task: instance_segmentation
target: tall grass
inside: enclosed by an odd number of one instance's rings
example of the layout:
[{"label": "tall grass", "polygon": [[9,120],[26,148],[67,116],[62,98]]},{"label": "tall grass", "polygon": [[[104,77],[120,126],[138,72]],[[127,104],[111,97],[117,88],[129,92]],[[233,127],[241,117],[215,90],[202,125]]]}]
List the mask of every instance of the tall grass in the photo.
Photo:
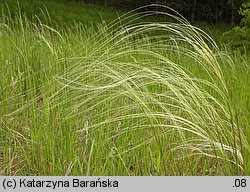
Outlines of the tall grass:
[{"label": "tall grass", "polygon": [[[108,25],[103,22],[97,26],[98,30],[76,22],[66,28],[59,25],[49,26],[49,13],[46,19],[37,18],[37,22],[31,22],[21,12],[13,17],[4,10],[0,27],[1,70],[0,103],[1,148],[0,173],[6,175],[240,175],[249,173],[248,155],[250,150],[247,133],[237,119],[237,112],[227,79],[227,74],[232,75],[236,67],[233,59],[226,52],[221,52],[214,41],[202,30],[191,25],[180,15],[168,7],[157,5],[150,5],[123,15]],[[151,21],[155,14],[161,18],[161,22]]]}]

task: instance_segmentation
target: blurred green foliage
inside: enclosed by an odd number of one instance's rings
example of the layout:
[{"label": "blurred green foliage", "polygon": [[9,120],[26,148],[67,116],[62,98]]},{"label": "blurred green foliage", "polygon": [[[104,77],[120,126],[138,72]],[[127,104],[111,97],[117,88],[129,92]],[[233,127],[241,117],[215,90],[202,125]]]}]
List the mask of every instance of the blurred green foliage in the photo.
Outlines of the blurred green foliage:
[{"label": "blurred green foliage", "polygon": [[239,11],[239,14],[243,17],[241,21],[239,26],[234,27],[229,31],[224,33],[224,35],[226,39],[234,48],[239,48],[237,49],[243,50],[247,52],[250,50],[250,0],[247,0],[247,1],[243,3]]}]

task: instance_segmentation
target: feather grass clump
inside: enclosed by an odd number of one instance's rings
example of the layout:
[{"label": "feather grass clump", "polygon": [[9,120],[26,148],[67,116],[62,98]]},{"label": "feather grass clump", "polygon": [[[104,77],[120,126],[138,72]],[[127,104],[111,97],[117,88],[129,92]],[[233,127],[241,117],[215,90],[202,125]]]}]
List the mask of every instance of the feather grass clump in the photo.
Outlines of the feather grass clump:
[{"label": "feather grass clump", "polygon": [[[18,154],[11,159],[9,149],[4,157],[5,166],[0,173],[10,170],[14,161],[18,167],[22,163],[19,173],[60,174],[64,173],[85,174],[130,174],[133,167],[137,167],[135,175],[143,174],[196,175],[237,175],[244,172],[246,165],[244,154],[249,152],[249,144],[243,131],[236,121],[234,107],[225,77],[225,70],[234,69],[234,64],[229,55],[220,51],[213,39],[199,28],[193,26],[179,14],[168,7],[157,5],[151,5],[137,9],[122,16],[109,25],[103,23],[98,26],[98,31],[86,28],[80,23],[65,29],[55,29],[45,24],[38,18],[37,24],[31,23],[20,14],[15,18],[3,17],[7,24],[1,24],[6,47],[1,56],[6,59],[3,67],[12,64],[12,68],[4,75],[12,78],[12,84],[8,85],[9,79],[5,78],[1,87],[3,93],[0,105],[4,115],[1,119],[3,133],[12,136],[4,140],[6,146],[13,142]],[[10,58],[10,51],[14,53]]]},{"label": "feather grass clump", "polygon": [[[145,143],[149,145],[156,141],[159,150],[175,154],[174,159],[195,157],[199,159],[204,155],[223,164],[233,164],[243,170],[244,160],[241,152],[243,148],[249,148],[244,134],[235,122],[233,105],[229,95],[227,82],[225,80],[222,67],[232,68],[234,64],[228,55],[221,53],[216,44],[204,31],[193,26],[175,11],[165,6],[147,6],[147,11],[143,12],[144,7],[121,17],[109,26],[100,27],[99,33],[93,36],[94,48],[88,55],[66,70],[65,74],[55,76],[56,81],[61,84],[63,92],[66,88],[71,104],[67,110],[67,118],[77,117],[84,117],[88,123],[88,128],[98,131],[103,130],[114,133],[106,142],[112,138],[127,134],[129,138],[133,138],[132,134],[141,134],[136,141],[131,141],[132,145],[125,147],[123,153],[127,153]],[[148,17],[155,14],[166,20],[161,22],[139,22],[144,17]],[[157,7],[158,11],[148,11],[153,9]],[[117,128],[116,132],[112,132],[113,128]]]}]

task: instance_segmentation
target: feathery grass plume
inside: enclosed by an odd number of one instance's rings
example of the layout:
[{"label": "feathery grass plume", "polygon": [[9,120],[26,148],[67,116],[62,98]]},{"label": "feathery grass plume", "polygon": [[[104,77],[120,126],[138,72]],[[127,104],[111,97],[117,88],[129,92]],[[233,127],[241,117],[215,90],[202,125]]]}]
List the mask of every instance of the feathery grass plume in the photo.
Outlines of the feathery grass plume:
[{"label": "feathery grass plume", "polygon": [[36,16],[36,24],[30,22],[22,13],[12,17],[3,11],[0,27],[1,71],[6,71],[6,74],[0,73],[2,81],[0,88],[0,132],[7,137],[1,138],[3,149],[3,166],[0,162],[0,172],[9,175],[17,174],[64,175],[76,174],[101,175],[143,174],[196,175],[243,175],[246,167],[245,154],[249,154],[250,146],[243,131],[234,118],[235,113],[225,78],[224,69],[233,68],[235,64],[228,54],[221,53],[213,39],[200,29],[193,26],[179,14],[170,8],[162,5],[150,5],[139,8],[124,15],[108,25],[104,22],[98,25],[98,32],[79,23],[70,26],[66,29],[54,24],[60,29],[55,29],[48,25],[52,19],[47,10],[43,11],[44,21]]},{"label": "feathery grass plume", "polygon": [[[132,149],[140,147],[143,142],[149,145],[156,141],[159,150],[164,154],[175,153],[175,159],[192,156],[199,158],[206,156],[217,161],[220,166],[225,167],[233,172],[239,168],[243,170],[244,161],[241,150],[245,148],[249,151],[249,146],[244,134],[235,122],[232,105],[222,70],[221,65],[233,66],[233,62],[221,54],[215,42],[202,30],[193,26],[176,12],[168,7],[157,5],[149,5],[148,10],[157,7],[158,11],[142,11],[147,7],[143,7],[124,16],[109,26],[101,27],[98,34],[94,36],[93,41],[97,44],[86,57],[65,71],[62,75],[58,74],[55,78],[63,87],[57,96],[62,96],[67,93],[71,103],[67,109],[68,113],[66,121],[74,116],[85,118],[89,123],[89,130],[112,132],[111,137],[105,142],[110,142],[111,138],[118,138],[125,134],[128,138],[128,143],[134,143],[124,148],[122,153],[126,153]],[[167,20],[160,22],[146,22],[140,23],[140,18],[156,15]],[[142,135],[135,141],[130,141],[138,131]],[[175,141],[168,141],[171,133]],[[119,123],[119,129],[117,133],[114,129]],[[112,29],[122,23],[126,23],[118,28]],[[231,163],[237,166],[231,169]],[[61,105],[68,101],[62,101]]]}]

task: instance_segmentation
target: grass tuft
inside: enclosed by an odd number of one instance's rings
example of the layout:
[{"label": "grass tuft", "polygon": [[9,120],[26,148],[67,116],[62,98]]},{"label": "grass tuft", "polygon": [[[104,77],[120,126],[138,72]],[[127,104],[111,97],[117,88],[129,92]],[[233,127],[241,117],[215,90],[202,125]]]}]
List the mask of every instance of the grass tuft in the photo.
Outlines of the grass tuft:
[{"label": "grass tuft", "polygon": [[3,6],[0,29],[0,76],[2,80],[0,87],[0,154],[0,174],[9,175],[243,175],[249,173],[249,159],[246,158],[250,153],[249,135],[241,121],[235,98],[232,94],[232,85],[228,79],[233,76],[237,82],[237,67],[234,59],[227,53],[221,51],[211,37],[199,28],[193,26],[179,14],[170,8],[162,5],[149,5],[127,13],[109,24],[103,22],[92,28],[76,22],[66,28],[58,24],[50,26],[52,19],[47,9],[42,9],[43,18],[36,17],[36,22],[32,22],[24,13],[12,17],[7,7]]}]

